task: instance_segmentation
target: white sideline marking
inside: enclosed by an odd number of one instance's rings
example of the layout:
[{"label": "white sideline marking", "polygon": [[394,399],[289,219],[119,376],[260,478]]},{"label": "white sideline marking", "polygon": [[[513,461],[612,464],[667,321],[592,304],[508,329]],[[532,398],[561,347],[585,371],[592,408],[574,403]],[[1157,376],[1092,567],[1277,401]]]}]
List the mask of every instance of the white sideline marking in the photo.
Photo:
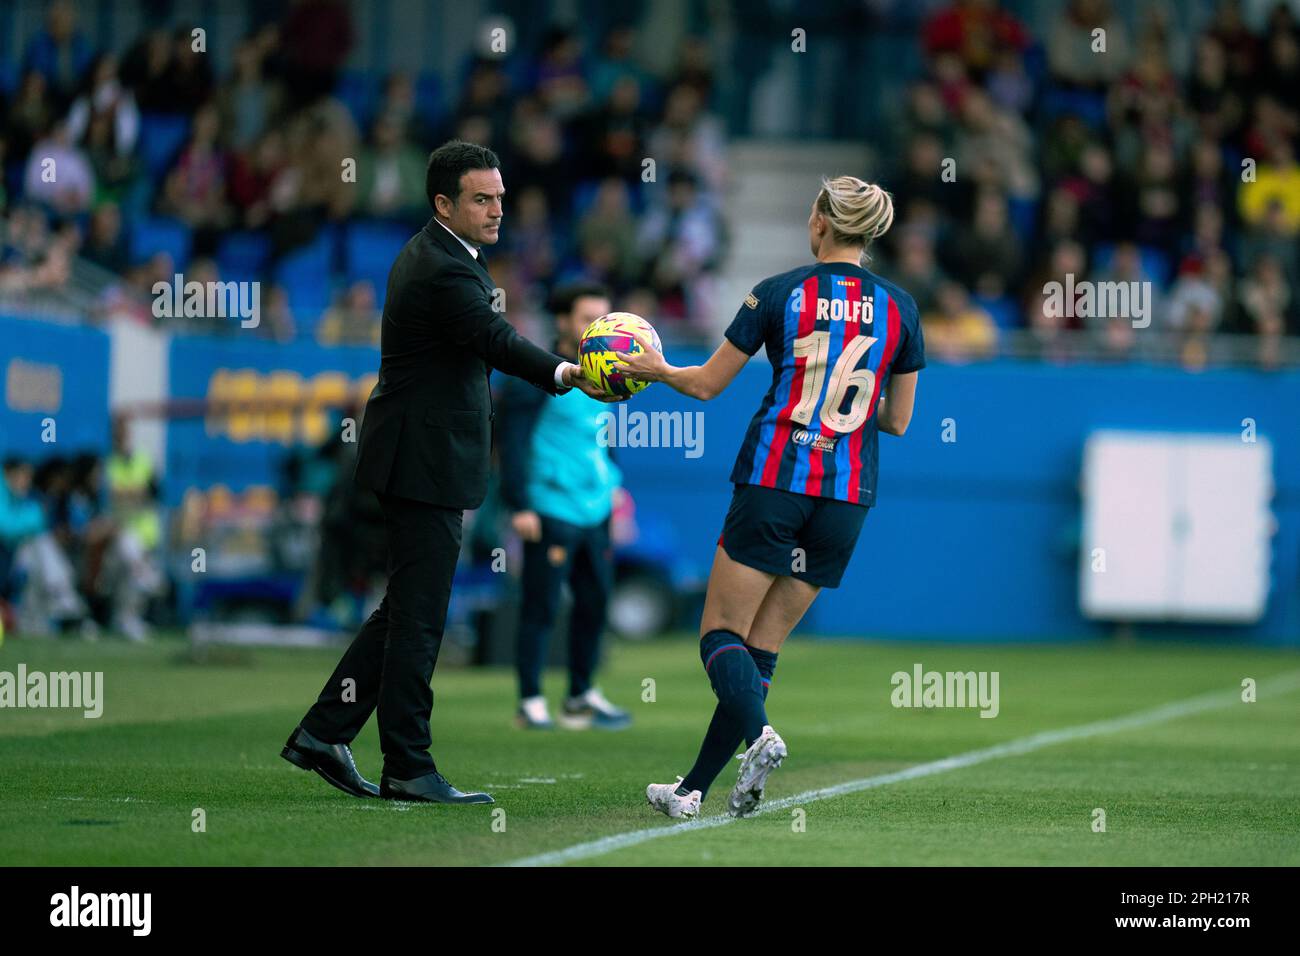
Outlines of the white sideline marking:
[{"label": "white sideline marking", "polygon": [[[1021,755],[1056,744],[1159,723],[1241,702],[1240,690],[1217,691],[1121,717],[1034,734],[1023,738],[891,772],[802,793],[762,804],[754,815],[782,810],[825,799],[968,767],[1001,757]],[[668,826],[661,826],[626,832],[509,862],[504,866],[549,866],[587,859],[653,840],[689,831],[712,828],[736,822],[736,818],[722,814]],[[1260,683],[1259,692],[1283,693],[1300,687],[1300,671],[1291,671]]]}]

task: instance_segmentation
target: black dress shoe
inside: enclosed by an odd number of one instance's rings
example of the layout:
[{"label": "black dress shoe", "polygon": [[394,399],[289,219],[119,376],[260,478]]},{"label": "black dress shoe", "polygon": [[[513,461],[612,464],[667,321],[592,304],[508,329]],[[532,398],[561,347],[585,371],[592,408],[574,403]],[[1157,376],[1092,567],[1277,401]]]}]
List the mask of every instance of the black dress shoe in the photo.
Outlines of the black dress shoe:
[{"label": "black dress shoe", "polygon": [[466,804],[490,804],[495,802],[489,794],[480,792],[469,793],[461,792],[453,786],[436,770],[430,773],[412,780],[396,780],[385,775],[381,776],[380,795],[387,799],[423,802]]},{"label": "black dress shoe", "polygon": [[302,769],[314,771],[329,784],[351,795],[359,797],[379,797],[379,788],[362,777],[357,769],[349,747],[344,744],[327,744],[316,738],[299,725],[291,735],[282,751],[281,756]]}]

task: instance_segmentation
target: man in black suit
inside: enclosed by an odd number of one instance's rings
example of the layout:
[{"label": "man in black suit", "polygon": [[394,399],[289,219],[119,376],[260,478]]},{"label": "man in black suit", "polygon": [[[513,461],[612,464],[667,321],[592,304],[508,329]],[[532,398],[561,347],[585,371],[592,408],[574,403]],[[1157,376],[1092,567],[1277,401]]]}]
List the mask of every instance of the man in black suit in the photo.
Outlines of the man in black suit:
[{"label": "man in black suit", "polygon": [[[519,336],[495,307],[494,284],[483,264],[479,247],[498,242],[504,192],[497,156],[488,148],[453,140],[431,153],[425,188],[435,216],[402,248],[390,272],[382,321],[380,375],[364,411],[354,480],[377,494],[384,515],[389,546],[389,581],[384,599],[353,640],[320,694],[282,750],[283,757],[352,795],[447,803],[492,803],[490,795],[457,791],[438,771],[430,752],[431,679],[439,650],[461,539],[463,510],[479,507],[485,497],[494,417],[488,378],[492,368],[525,380],[554,396],[575,386],[595,398],[616,401],[586,380],[577,366]],[[379,788],[364,779],[357,770],[348,745],[376,709],[385,764]]]}]

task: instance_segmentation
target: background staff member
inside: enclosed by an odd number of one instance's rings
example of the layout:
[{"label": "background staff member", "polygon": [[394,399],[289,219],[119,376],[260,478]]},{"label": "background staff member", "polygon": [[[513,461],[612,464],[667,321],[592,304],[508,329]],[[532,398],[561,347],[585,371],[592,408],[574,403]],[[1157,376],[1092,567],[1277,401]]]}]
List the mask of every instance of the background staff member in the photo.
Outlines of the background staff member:
[{"label": "background staff member", "polygon": [[[574,595],[569,622],[569,691],[558,719],[568,729],[622,729],[631,723],[627,712],[612,705],[593,685],[614,571],[609,528],[614,496],[622,480],[607,443],[598,441],[604,405],[577,391],[550,402],[539,392],[511,379],[504,388],[501,436],[501,498],[512,514],[511,525],[524,542],[523,592],[517,639],[517,663],[520,699],[517,722],[522,727],[549,728],[554,726],[541,690],[541,676],[565,581]],[[612,311],[608,291],[598,284],[580,283],[557,288],[550,305],[556,324],[555,353],[576,362],[582,333],[593,320]]]}]

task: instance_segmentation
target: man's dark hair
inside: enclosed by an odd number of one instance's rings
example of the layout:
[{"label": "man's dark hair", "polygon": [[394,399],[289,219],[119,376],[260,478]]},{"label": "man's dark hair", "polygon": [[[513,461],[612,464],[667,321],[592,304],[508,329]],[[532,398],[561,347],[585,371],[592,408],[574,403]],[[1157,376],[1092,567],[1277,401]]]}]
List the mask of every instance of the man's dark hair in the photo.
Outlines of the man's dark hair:
[{"label": "man's dark hair", "polygon": [[584,297],[610,298],[610,291],[605,285],[592,281],[575,281],[557,287],[551,294],[548,307],[551,314],[556,316],[570,314],[577,300]]},{"label": "man's dark hair", "polygon": [[435,149],[430,155],[426,175],[426,195],[431,207],[436,211],[435,196],[442,194],[457,202],[460,192],[460,179],[467,171],[498,169],[500,165],[499,158],[491,149],[459,140],[451,140]]}]

